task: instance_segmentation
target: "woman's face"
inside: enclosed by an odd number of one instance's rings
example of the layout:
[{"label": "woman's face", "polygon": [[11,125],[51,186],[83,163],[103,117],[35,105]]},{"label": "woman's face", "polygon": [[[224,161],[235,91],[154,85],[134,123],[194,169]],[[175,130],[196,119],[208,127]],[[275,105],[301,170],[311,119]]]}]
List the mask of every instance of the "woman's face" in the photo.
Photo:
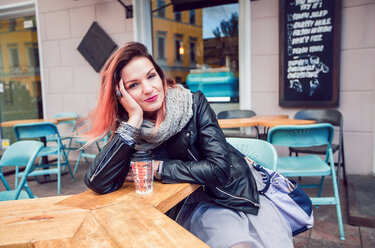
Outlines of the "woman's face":
[{"label": "woman's face", "polygon": [[164,92],[163,83],[159,75],[156,71],[153,65],[150,60],[144,57],[135,57],[120,71],[120,75],[124,83],[124,86],[126,90],[140,106],[144,112],[144,117],[151,119],[155,119],[156,118],[155,114],[161,107],[164,100]]}]

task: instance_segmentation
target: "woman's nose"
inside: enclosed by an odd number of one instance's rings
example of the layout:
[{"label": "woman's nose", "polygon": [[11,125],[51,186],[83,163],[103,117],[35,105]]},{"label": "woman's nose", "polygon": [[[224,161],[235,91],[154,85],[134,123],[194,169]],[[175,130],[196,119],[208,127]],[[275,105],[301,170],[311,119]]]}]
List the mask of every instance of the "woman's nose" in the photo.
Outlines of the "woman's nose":
[{"label": "woman's nose", "polygon": [[152,92],[153,88],[151,84],[148,82],[144,82],[143,85],[143,93],[146,93],[144,94]]}]

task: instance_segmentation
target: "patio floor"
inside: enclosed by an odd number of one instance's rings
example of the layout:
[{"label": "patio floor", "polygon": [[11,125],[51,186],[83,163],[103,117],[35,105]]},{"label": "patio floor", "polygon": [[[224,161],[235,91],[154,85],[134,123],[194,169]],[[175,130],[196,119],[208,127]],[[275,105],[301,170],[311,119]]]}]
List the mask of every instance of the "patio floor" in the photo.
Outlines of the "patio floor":
[{"label": "patio floor", "polygon": [[[346,241],[342,241],[339,237],[339,231],[335,206],[319,206],[319,208],[314,208],[314,218],[315,220],[314,227],[310,230],[300,234],[294,237],[294,243],[295,247],[308,248],[326,247],[333,248],[337,247],[366,248],[375,247],[375,228],[363,226],[356,226],[348,224],[348,200],[346,187],[342,183],[340,186],[340,195]],[[75,176],[75,180],[73,182],[68,174],[62,175],[61,190],[61,195],[68,195],[80,193],[88,189],[83,182],[84,175],[89,165],[82,160]],[[38,184],[33,179],[29,185],[34,194],[39,197],[57,196],[57,186],[56,182],[52,182],[43,184]],[[323,194],[326,195],[333,192],[330,178],[326,178]],[[14,175],[10,174],[7,178],[8,182],[14,182]],[[305,191],[313,196],[316,191],[311,189]],[[311,183],[304,178],[301,183]],[[4,190],[3,186],[0,182],[0,190]],[[355,181],[362,181],[357,176]],[[75,161],[71,161],[71,165],[75,165]],[[372,187],[373,190],[375,187],[375,183]],[[348,185],[353,185],[349,183]]]}]

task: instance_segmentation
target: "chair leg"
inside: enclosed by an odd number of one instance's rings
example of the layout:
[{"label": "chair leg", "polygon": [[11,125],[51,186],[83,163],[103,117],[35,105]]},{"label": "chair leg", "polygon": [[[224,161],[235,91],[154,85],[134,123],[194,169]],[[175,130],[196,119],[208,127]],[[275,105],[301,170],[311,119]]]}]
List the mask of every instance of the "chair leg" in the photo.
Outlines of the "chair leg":
[{"label": "chair leg", "polygon": [[322,197],[321,196],[323,189],[324,182],[325,178],[325,176],[322,176],[321,181],[319,187],[318,197]]},{"label": "chair leg", "polygon": [[15,189],[17,187],[18,183],[19,172],[19,168],[17,165],[15,168]]},{"label": "chair leg", "polygon": [[346,169],[345,162],[344,144],[343,143],[342,146],[342,151],[341,153],[342,161],[343,177],[344,185],[347,186]]},{"label": "chair leg", "polygon": [[79,165],[81,157],[82,157],[83,150],[81,150],[79,154],[79,156],[77,160],[77,162],[75,166],[75,168],[73,174],[75,175]]},{"label": "chair leg", "polygon": [[[72,170],[67,156],[64,149],[62,149],[62,151],[65,161],[66,166],[68,167],[69,173],[72,179],[73,180],[74,180],[74,176]],[[65,166],[64,167],[65,169]]]},{"label": "chair leg", "polygon": [[0,173],[0,178],[3,184],[6,189],[7,190],[11,190],[11,189],[4,176],[1,171]]},{"label": "chair leg", "polygon": [[62,156],[58,155],[57,162],[58,173],[57,174],[57,188],[58,186],[57,191],[59,192],[57,192],[59,196],[61,193],[61,157]]},{"label": "chair leg", "polygon": [[24,187],[30,199],[31,198],[35,198],[35,197],[30,188],[29,187],[28,183],[27,182],[27,178],[24,185]]},{"label": "chair leg", "polygon": [[338,187],[337,183],[335,170],[333,156],[332,152],[328,155],[330,156],[331,166],[332,181],[336,207],[338,222],[340,234],[340,238],[341,240],[345,240],[343,224],[342,217],[340,200],[339,195]]}]

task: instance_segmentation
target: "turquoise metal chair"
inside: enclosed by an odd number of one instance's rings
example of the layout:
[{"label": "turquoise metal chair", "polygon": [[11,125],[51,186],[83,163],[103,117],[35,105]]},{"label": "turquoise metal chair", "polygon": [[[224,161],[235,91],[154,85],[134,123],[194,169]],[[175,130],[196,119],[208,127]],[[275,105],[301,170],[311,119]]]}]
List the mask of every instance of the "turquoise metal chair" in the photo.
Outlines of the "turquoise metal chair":
[{"label": "turquoise metal chair", "polygon": [[[339,128],[339,135],[338,144],[332,144],[331,147],[334,155],[338,151],[337,170],[338,187],[340,187],[340,177],[341,173],[340,171],[342,166],[343,172],[343,177],[345,186],[346,184],[346,176],[345,165],[344,146],[343,123],[343,116],[339,110],[333,109],[308,109],[304,110],[300,110],[295,114],[294,119],[301,119],[314,120],[318,123],[330,123],[335,127]],[[327,147],[325,145],[321,146],[290,148],[290,156],[293,152],[297,157],[299,153],[309,154],[320,154],[325,155]]]},{"label": "turquoise metal chair", "polygon": [[278,156],[276,150],[273,145],[266,141],[258,139],[242,138],[238,138],[230,137],[226,138],[227,142],[237,149],[239,151],[246,156],[250,158],[258,164],[266,168],[276,171],[277,167],[277,160]]},{"label": "turquoise metal chair", "polygon": [[[27,183],[27,177],[30,171],[32,171],[34,161],[41,148],[43,147],[43,143],[38,141],[19,141],[14,143],[6,149],[0,160],[0,178],[3,184],[7,191],[0,192],[0,201],[24,199],[34,198],[35,197],[31,191]],[[6,166],[15,166],[17,171],[19,167],[23,166],[25,167],[22,178],[18,184],[15,184],[13,191],[4,176],[2,172],[2,167]]]},{"label": "turquoise metal chair", "polygon": [[[321,180],[320,184],[310,186],[319,187],[318,197],[311,197],[312,205],[336,205],[337,214],[340,234],[340,239],[345,240],[339,196],[339,195],[332,149],[331,147],[334,134],[334,128],[331,124],[325,123],[320,124],[308,125],[293,125],[277,126],[270,129],[268,135],[268,142],[276,146],[295,147],[306,147],[327,145],[325,160],[317,155],[313,154],[295,157],[290,156],[278,158],[277,171],[288,177],[297,177],[320,176]],[[330,175],[332,176],[333,192],[333,197],[321,197],[322,190],[324,182],[324,178]]]},{"label": "turquoise metal chair", "polygon": [[[73,138],[73,133],[76,131],[78,114],[74,112],[65,112],[63,113],[59,113],[55,115],[54,114],[54,118],[66,117],[73,118],[75,118],[71,120],[61,121],[57,124],[58,128],[59,126],[63,126],[67,128],[71,127],[71,131],[68,129],[71,133],[66,134],[61,137],[62,143],[64,145],[64,149],[68,158],[71,150],[76,150],[77,148],[76,147],[72,147],[74,136]],[[51,136],[47,138],[47,141],[55,141],[57,140],[55,136]]]},{"label": "turquoise metal chair", "polygon": [[87,158],[94,159],[98,152],[100,152],[102,147],[106,144],[110,136],[108,134],[101,139],[101,140],[94,142],[98,151],[97,153],[87,152],[87,147],[84,147],[87,141],[79,138],[75,139],[75,142],[79,144],[82,147],[78,149],[80,151],[79,154],[75,167],[74,171],[74,175],[76,174],[81,158],[84,157],[87,164],[89,162]]},{"label": "turquoise metal chair", "polygon": [[[38,123],[20,124],[14,126],[15,133],[18,140],[25,139],[32,139],[36,138],[45,139],[52,136],[56,137],[57,146],[49,146],[46,144],[39,152],[38,156],[46,158],[51,155],[57,155],[57,163],[50,163],[42,164],[47,159],[41,159],[39,164],[34,171],[30,172],[28,176],[35,176],[44,175],[57,174],[57,187],[58,194],[61,194],[61,173],[62,169],[61,166],[68,167],[69,172],[73,181],[74,177],[71,168],[60,137],[59,132],[55,124],[48,122],[42,122]],[[16,180],[24,174],[20,173],[16,176]],[[61,161],[61,157],[63,157],[63,162]]]}]

